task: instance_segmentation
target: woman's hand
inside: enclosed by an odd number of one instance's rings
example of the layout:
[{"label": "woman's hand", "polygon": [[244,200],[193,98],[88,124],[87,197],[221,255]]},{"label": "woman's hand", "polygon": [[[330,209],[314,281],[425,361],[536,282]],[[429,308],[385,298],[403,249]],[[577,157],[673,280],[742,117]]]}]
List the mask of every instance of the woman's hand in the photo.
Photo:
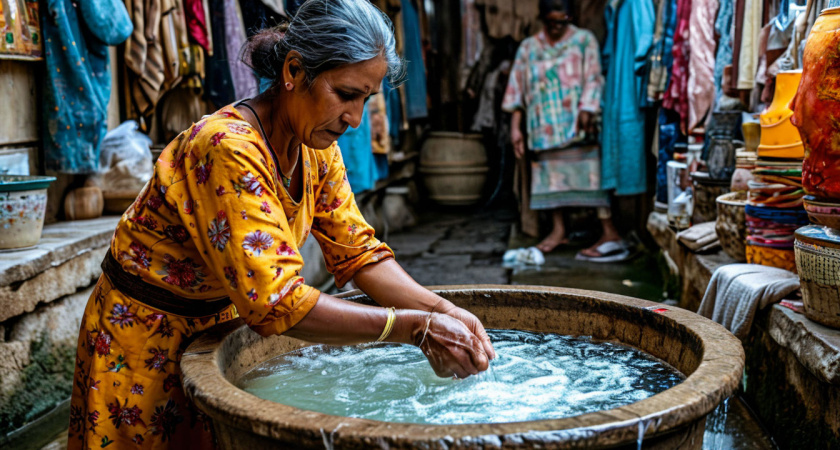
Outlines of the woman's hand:
[{"label": "woman's hand", "polygon": [[440,377],[452,377],[465,378],[483,371],[489,367],[489,359],[480,340],[463,322],[445,314],[431,313],[424,321],[418,332],[415,333],[415,343],[423,352],[436,374]]},{"label": "woman's hand", "polygon": [[524,138],[523,134],[519,128],[511,128],[511,138],[515,155],[517,159],[522,159],[525,154],[525,147]]},{"label": "woman's hand", "polygon": [[471,332],[478,338],[481,343],[485,353],[491,360],[496,358],[496,354],[490,339],[483,325],[477,317],[465,309],[457,307],[450,302],[445,301],[445,304],[435,308],[434,311],[440,312],[459,320],[464,323]]},{"label": "woman's hand", "polygon": [[587,111],[580,111],[579,115],[578,124],[578,130],[584,132],[588,135],[594,134],[595,130],[595,126],[594,113]]}]

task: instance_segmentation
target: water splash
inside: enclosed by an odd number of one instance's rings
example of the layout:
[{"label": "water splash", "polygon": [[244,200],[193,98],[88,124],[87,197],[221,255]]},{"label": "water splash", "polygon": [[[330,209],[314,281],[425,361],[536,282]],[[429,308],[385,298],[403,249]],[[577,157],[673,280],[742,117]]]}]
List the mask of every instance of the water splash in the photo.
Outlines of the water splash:
[{"label": "water splash", "polygon": [[303,409],[336,415],[409,423],[447,424],[504,422],[562,418],[621,406],[641,400],[669,388],[685,379],[672,367],[634,348],[609,342],[596,343],[584,338],[506,330],[492,330],[490,334],[498,355],[485,373],[462,380],[442,379],[436,376],[420,351],[409,346],[375,344],[350,347],[313,346],[269,360],[245,375],[237,385],[259,397]]}]

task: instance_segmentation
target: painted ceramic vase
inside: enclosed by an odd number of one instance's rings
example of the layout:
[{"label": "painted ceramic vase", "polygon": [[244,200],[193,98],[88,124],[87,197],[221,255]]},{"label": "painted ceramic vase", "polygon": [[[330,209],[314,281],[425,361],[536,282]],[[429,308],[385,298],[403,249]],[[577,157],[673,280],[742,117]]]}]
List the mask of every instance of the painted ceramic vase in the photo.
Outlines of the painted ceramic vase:
[{"label": "painted ceramic vase", "polygon": [[52,177],[34,176],[0,175],[0,249],[4,250],[30,247],[35,245],[39,242],[43,225],[47,201],[47,186],[56,179]]},{"label": "painted ceramic vase", "polygon": [[777,76],[773,101],[760,116],[761,131],[760,136],[760,143],[757,149],[759,157],[802,159],[804,155],[804,147],[798,129],[790,122],[793,112],[789,107],[790,102],[796,94],[803,73],[801,70],[780,72]]},{"label": "painted ceramic vase", "polygon": [[840,32],[840,8],[831,8],[823,11],[816,21],[808,38],[803,55],[803,74],[797,94],[791,104],[794,114],[792,118],[793,124],[798,127],[805,146],[805,156],[803,164],[803,187],[807,193],[822,199],[834,202],[840,201]]}]

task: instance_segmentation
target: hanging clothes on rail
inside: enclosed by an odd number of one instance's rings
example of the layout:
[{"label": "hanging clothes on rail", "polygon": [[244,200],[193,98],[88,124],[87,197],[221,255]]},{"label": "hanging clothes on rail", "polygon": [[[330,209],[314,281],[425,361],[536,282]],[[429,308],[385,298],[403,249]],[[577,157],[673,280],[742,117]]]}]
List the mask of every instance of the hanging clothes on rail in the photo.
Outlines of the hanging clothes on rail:
[{"label": "hanging clothes on rail", "polygon": [[[227,60],[235,93],[235,99],[249,98],[258,95],[257,79],[253,71],[240,59],[242,49],[247,40],[241,11],[238,0],[224,0],[225,22],[225,49],[227,56]],[[282,0],[277,3],[282,7]]]},{"label": "hanging clothes on rail", "polygon": [[123,43],[132,32],[132,23],[124,4],[117,0],[90,0],[83,2],[74,2],[70,0],[47,0],[41,22],[43,40],[45,45],[46,72],[43,89],[44,94],[42,115],[44,123],[40,130],[43,135],[46,169],[67,173],[92,173],[99,169],[99,145],[107,130],[107,111],[111,87],[108,46]]},{"label": "hanging clothes on rail", "polygon": [[359,127],[355,128],[350,127],[337,141],[347,170],[346,174],[352,190],[355,194],[372,189],[375,185],[377,170],[373,156],[372,145],[370,115],[366,107],[364,111]]},{"label": "hanging clothes on rail", "polygon": [[688,78],[688,123],[687,132],[690,133],[698,127],[702,127],[704,121],[714,102],[715,94],[714,85],[715,51],[716,45],[714,27],[719,4],[717,0],[693,0],[691,8],[689,44],[690,48]]},{"label": "hanging clothes on rail", "polygon": [[692,0],[678,0],[677,7],[677,20],[672,49],[672,59],[670,82],[663,98],[663,107],[677,112],[680,117],[680,128],[683,134],[687,134],[689,105],[688,100],[689,57],[690,17]]},{"label": "hanging clothes on rail", "polygon": [[715,105],[717,105],[723,93],[723,78],[724,68],[728,65],[732,64],[733,53],[732,42],[732,33],[734,14],[735,0],[720,0],[718,13],[715,24],[715,32],[719,36],[717,49],[715,59],[714,82],[715,88]]},{"label": "hanging clothes on rail", "polygon": [[616,195],[634,195],[646,192],[645,111],[640,107],[646,95],[643,74],[644,63],[652,45],[655,17],[653,3],[649,0],[612,0],[608,5],[605,14],[608,30],[603,53],[604,65],[607,69],[604,95],[601,172],[603,189],[615,189]]},{"label": "hanging clothes on rail", "polygon": [[428,117],[426,77],[419,20],[417,10],[412,0],[402,0],[402,12],[401,16],[405,38],[406,79],[405,84],[406,115],[409,120],[424,118]]}]

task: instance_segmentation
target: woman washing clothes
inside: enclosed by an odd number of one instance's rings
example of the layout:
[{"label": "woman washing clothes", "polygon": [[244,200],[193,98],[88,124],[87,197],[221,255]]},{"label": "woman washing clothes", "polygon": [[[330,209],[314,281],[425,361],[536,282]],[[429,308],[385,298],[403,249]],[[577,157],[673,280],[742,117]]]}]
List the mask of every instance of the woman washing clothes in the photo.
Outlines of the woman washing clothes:
[{"label": "woman washing clothes", "polygon": [[[378,90],[385,75],[397,83],[402,72],[390,21],[366,0],[308,0],[286,27],[261,31],[248,42],[243,57],[259,75],[274,81],[264,94],[228,106],[198,121],[169,144],[156,164],[153,178],[119,222],[99,280],[86,308],[79,334],[68,448],[213,448],[210,423],[188,402],[181,386],[179,360],[191,336],[237,316],[262,336],[282,334],[314,342],[343,345],[375,341],[395,342],[419,346],[438,375],[464,377],[484,371],[495,354],[484,328],[475,316],[423,288],[401,269],[388,245],[378,241],[356,206],[336,139],[350,126],[358,126],[366,100]],[[310,232],[318,240],[338,286],[352,281],[383,308],[364,306],[332,297],[308,286],[299,274],[304,263],[298,250]]]},{"label": "woman washing clothes", "polygon": [[[604,262],[627,258],[628,253],[611,219],[608,194],[600,188],[600,159],[598,146],[593,144],[604,82],[601,71],[598,42],[590,31],[578,28],[571,24],[570,0],[539,0],[539,15],[544,25],[543,30],[524,40],[518,49],[501,108],[512,113],[511,134],[515,155],[531,167],[530,209],[549,211],[553,229],[536,247],[545,254],[569,242],[565,227],[562,207],[595,207],[602,227],[602,236],[594,245],[578,253],[578,259]],[[523,135],[521,125],[524,117],[527,135]]]}]

